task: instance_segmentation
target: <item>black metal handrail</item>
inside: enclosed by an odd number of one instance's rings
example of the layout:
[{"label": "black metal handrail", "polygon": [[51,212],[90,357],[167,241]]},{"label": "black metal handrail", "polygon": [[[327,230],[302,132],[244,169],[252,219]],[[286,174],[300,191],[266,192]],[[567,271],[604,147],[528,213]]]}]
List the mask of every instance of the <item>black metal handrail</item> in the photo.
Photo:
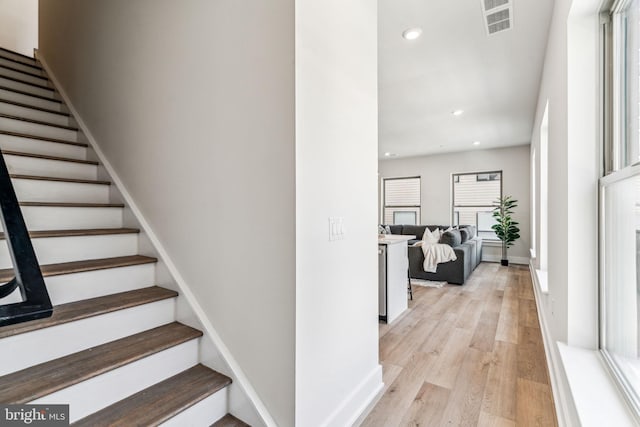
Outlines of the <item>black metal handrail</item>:
[{"label": "black metal handrail", "polygon": [[7,283],[0,285],[0,299],[19,289],[22,297],[22,302],[0,305],[0,326],[14,324],[52,316],[53,309],[35,253],[19,205],[4,158],[0,152],[0,219],[2,223],[5,237],[13,264],[15,277]]}]

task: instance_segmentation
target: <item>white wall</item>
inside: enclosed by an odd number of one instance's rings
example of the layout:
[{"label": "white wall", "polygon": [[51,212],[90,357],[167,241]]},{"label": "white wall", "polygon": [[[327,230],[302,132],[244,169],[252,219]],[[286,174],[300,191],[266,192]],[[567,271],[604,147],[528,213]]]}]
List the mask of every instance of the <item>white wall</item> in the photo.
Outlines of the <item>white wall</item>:
[{"label": "white wall", "polygon": [[[548,293],[543,296],[543,306],[556,340],[587,348],[597,348],[597,279],[598,275],[597,236],[597,195],[600,157],[598,131],[598,21],[596,0],[576,1],[564,0],[556,3],[548,46],[532,140],[532,148],[539,152],[539,130],[546,102],[549,102],[549,122],[548,258]],[[539,246],[540,237],[538,225],[536,238]],[[538,158],[535,166],[538,172],[541,165]],[[534,265],[539,267],[539,260],[535,260]]]},{"label": "white wall", "polygon": [[[610,407],[601,394],[605,388],[594,385],[591,390],[572,389],[567,379],[567,372],[579,365],[575,360],[567,362],[573,366],[565,367],[566,356],[561,356],[558,348],[582,348],[596,351],[598,347],[598,179],[600,171],[599,104],[599,0],[556,0],[541,83],[531,149],[540,154],[540,128],[543,118],[545,106],[548,101],[548,261],[547,290],[537,287],[537,298],[551,373],[551,378],[560,419],[570,425],[580,425],[574,399],[580,394],[592,395],[590,411],[602,411]],[[540,195],[538,190],[534,196],[537,211],[535,227],[537,247],[540,248]],[[582,383],[599,384],[585,364],[577,371]],[[540,182],[540,156],[537,155],[533,174],[536,178],[536,189]],[[540,269],[540,259],[533,259],[532,266]],[[602,370],[601,361],[593,357],[596,366]],[[582,422],[591,420],[588,415]],[[571,347],[559,343],[568,343]]]},{"label": "white wall", "polygon": [[0,47],[18,52],[29,56],[33,56],[33,49],[38,47],[38,0],[0,0]]},{"label": "white wall", "polygon": [[267,2],[238,2],[234,0],[141,0],[133,1],[40,0],[40,50],[107,157],[229,349],[279,426],[294,426],[295,274],[295,207],[294,12],[294,0],[275,0]]},{"label": "white wall", "polygon": [[[529,258],[530,235],[530,145],[484,150],[474,150],[445,154],[395,159],[379,160],[379,174],[381,179],[386,178],[408,176],[421,176],[421,224],[451,224],[451,175],[455,173],[503,170],[503,194],[512,196],[519,201],[514,217],[520,223],[521,237],[509,250],[509,258],[517,258],[519,262]],[[484,245],[483,250],[487,256],[500,257],[499,246]]]},{"label": "white wall", "polygon": [[[297,239],[296,338],[296,426],[329,426],[343,427],[349,425],[382,385],[378,356],[376,207],[377,123],[377,17],[376,2],[367,0],[329,1],[296,0],[296,205]],[[328,217],[343,217],[346,231],[344,240],[328,241]]]}]

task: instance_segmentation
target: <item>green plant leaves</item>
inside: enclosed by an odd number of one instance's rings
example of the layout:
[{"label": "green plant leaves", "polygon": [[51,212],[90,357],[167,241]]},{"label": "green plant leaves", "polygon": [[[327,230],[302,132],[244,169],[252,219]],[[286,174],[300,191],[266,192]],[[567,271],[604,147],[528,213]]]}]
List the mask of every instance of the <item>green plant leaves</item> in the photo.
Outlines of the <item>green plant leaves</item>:
[{"label": "green plant leaves", "polygon": [[507,248],[512,246],[516,240],[520,238],[518,222],[513,220],[514,209],[518,206],[518,201],[510,196],[504,196],[495,201],[492,215],[496,222],[491,228],[495,232],[497,237],[503,242],[503,253],[506,247]]}]

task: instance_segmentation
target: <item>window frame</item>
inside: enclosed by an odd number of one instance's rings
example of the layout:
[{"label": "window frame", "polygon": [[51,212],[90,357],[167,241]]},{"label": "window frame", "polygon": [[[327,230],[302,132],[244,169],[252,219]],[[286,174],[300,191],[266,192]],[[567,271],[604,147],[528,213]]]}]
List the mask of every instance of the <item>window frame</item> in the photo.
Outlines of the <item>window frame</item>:
[{"label": "window frame", "polygon": [[[407,209],[412,208],[417,209],[416,214],[416,224],[420,224],[421,220],[422,208],[422,181],[421,176],[418,175],[414,176],[407,176],[382,178],[382,189],[381,204],[382,206],[381,221],[384,225],[386,214],[386,209],[394,209],[392,208]],[[386,181],[403,180],[408,180],[410,179],[417,179],[418,181],[419,204],[415,205],[401,205],[388,206],[386,203]],[[395,214],[394,216],[394,220],[392,225],[395,225]]]},{"label": "window frame", "polygon": [[[476,175],[476,182],[485,182],[496,181],[495,179],[483,180],[478,180],[478,175],[488,175],[499,174],[500,178],[500,193],[499,198],[503,197],[504,191],[504,175],[503,170],[493,170],[489,171],[451,173],[451,224],[454,225],[455,221],[456,208],[470,208],[491,207],[491,209],[495,208],[495,205],[469,205],[459,206],[455,205],[455,184],[460,182],[459,181],[459,176]],[[499,239],[489,238],[483,238],[483,240],[491,242],[499,242]],[[476,228],[477,226],[477,211],[476,214]],[[458,181],[456,182],[457,177]]]},{"label": "window frame", "polygon": [[[608,187],[625,180],[640,176],[640,161],[627,162],[628,148],[626,134],[626,91],[624,59],[626,59],[626,50],[624,40],[626,35],[621,27],[624,12],[633,0],[607,0],[603,5],[600,15],[601,30],[600,35],[600,79],[602,87],[600,94],[600,120],[602,125],[601,140],[600,178],[598,184],[598,235],[599,260],[598,283],[598,350],[607,369],[630,407],[636,420],[640,423],[640,387],[636,389],[630,383],[628,377],[622,370],[606,347],[607,339],[607,294],[610,284],[606,283],[607,272],[606,257],[606,222],[607,218],[606,207],[606,192]],[[637,92],[638,102],[640,102],[640,93]]]}]

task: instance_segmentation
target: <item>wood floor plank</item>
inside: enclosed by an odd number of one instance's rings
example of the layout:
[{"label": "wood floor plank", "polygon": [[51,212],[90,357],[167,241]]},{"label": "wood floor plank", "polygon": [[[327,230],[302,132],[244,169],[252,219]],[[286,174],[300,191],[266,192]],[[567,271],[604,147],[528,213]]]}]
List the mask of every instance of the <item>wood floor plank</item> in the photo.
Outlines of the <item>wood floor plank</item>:
[{"label": "wood floor plank", "polygon": [[519,299],[517,295],[517,289],[513,287],[507,287],[504,292],[504,296],[496,333],[496,340],[517,344],[518,340],[519,314]]},{"label": "wood floor plank", "polygon": [[389,427],[400,426],[405,413],[410,407],[425,381],[423,379],[434,363],[435,356],[423,353],[415,353],[412,357],[412,361],[406,369],[404,369],[384,394],[365,421],[363,422],[362,427],[378,427],[382,426]]},{"label": "wood floor plank", "polygon": [[478,421],[478,427],[518,427],[515,421],[499,417],[495,415],[488,414],[484,412],[481,412],[480,417]]},{"label": "wood floor plank", "polygon": [[489,369],[487,382],[483,398],[482,410],[488,414],[515,421],[516,415],[517,367],[517,345],[505,342],[497,341],[492,356],[491,365]]},{"label": "wood floor plank", "polygon": [[519,298],[519,305],[518,309],[519,321],[519,326],[523,326],[535,328],[539,328],[536,305],[535,301],[525,298]]},{"label": "wood floor plank", "polygon": [[462,329],[454,328],[443,350],[439,355],[433,368],[427,375],[426,380],[431,383],[446,388],[453,388],[454,384],[462,366],[466,355],[470,350],[469,346],[472,336],[471,331]]},{"label": "wood floor plank", "polygon": [[418,351],[432,354],[438,356],[443,352],[452,332],[455,328],[456,322],[456,316],[446,314],[439,321],[429,320],[434,322],[435,326],[432,333],[421,346]]},{"label": "wood floor plank", "polygon": [[395,381],[400,374],[403,370],[403,368],[399,366],[386,362],[382,362],[383,372],[383,382],[384,384],[383,389],[383,393],[387,391]]},{"label": "wood floor plank", "polygon": [[[382,397],[362,424],[366,427],[426,426],[474,426],[509,427],[534,425],[555,426],[556,422],[542,338],[540,332],[530,273],[527,266],[515,266],[503,267],[496,263],[481,263],[464,286],[446,286],[442,288],[414,288],[414,300],[409,302],[410,312],[396,323],[381,327],[380,354],[386,388]],[[532,394],[530,404],[526,406],[527,394]],[[390,356],[404,365],[391,363]],[[418,347],[415,342],[423,340]]]},{"label": "wood floor plank", "polygon": [[437,324],[428,319],[425,319],[417,324],[406,334],[402,336],[398,343],[386,356],[385,361],[403,367],[407,366],[412,354],[416,352],[421,347],[423,343],[427,341],[432,334]]},{"label": "wood floor plank", "polygon": [[546,366],[546,362],[543,344],[539,329],[524,326],[520,326],[517,352],[518,364],[518,377],[545,384],[548,383],[548,376]]},{"label": "wood floor plank", "polygon": [[496,338],[496,332],[499,318],[499,314],[492,311],[484,311],[481,316],[473,335],[470,345],[471,348],[486,352],[491,352],[493,351]]},{"label": "wood floor plank", "polygon": [[518,377],[517,384],[517,412],[516,423],[518,427],[553,427],[557,426],[553,400],[549,386]]},{"label": "wood floor plank", "polygon": [[451,390],[425,382],[412,403],[409,409],[406,413],[400,424],[402,426],[435,426],[440,424],[450,396]]},{"label": "wood floor plank", "polygon": [[491,359],[491,354],[473,349],[467,349],[460,371],[455,384],[452,389],[451,395],[443,416],[441,424],[445,425],[458,426],[473,427],[477,426],[479,417]]}]

